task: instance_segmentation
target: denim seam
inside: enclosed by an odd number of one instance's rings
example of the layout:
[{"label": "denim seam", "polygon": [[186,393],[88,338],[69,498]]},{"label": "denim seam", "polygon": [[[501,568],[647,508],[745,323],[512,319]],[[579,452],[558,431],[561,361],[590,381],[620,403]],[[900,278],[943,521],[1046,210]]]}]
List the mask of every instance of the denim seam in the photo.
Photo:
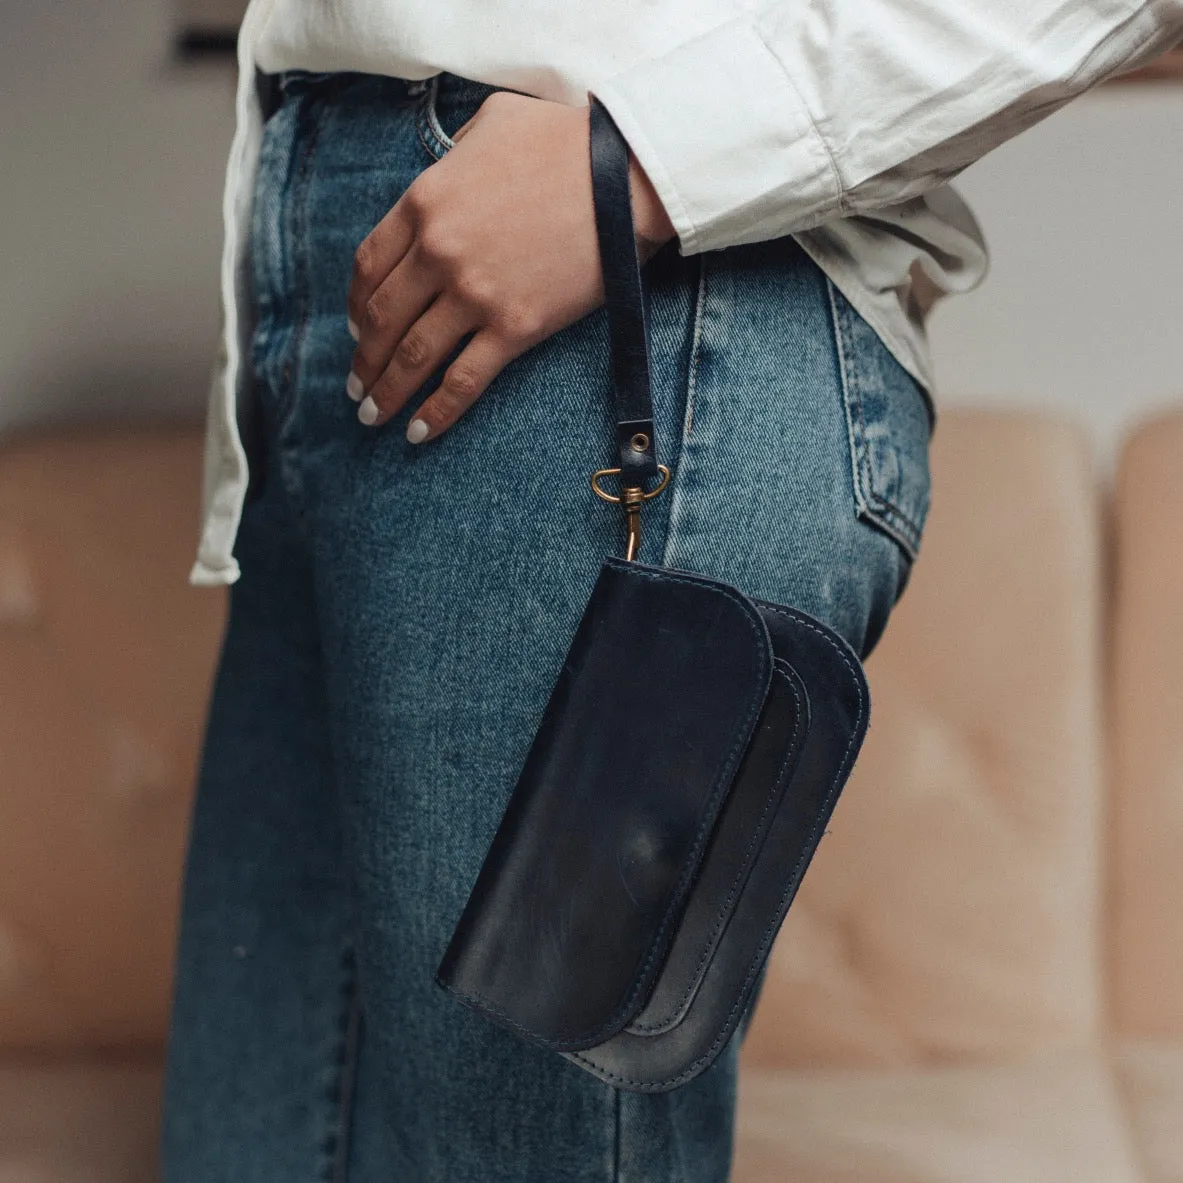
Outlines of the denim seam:
[{"label": "denim seam", "polygon": [[663,544],[661,566],[672,567],[671,551],[677,530],[677,518],[685,506],[683,473],[685,468],[686,450],[691,438],[694,410],[697,398],[699,365],[702,349],[703,327],[708,290],[706,254],[699,254],[699,271],[691,337],[690,356],[687,371],[687,383],[682,435],[676,460],[671,465],[674,476],[679,477],[670,491],[672,502],[666,525],[666,535]]},{"label": "denim seam", "polygon": [[[850,336],[849,316],[839,311],[832,283],[827,279],[831,294],[831,307],[836,320],[836,338],[845,357],[844,373],[844,390],[857,411],[859,428],[857,446],[863,472],[863,497],[873,503],[869,509],[881,524],[906,531],[905,542],[913,558],[921,531],[909,514],[889,499],[877,488],[871,464],[866,424],[858,370],[857,350]],[[898,526],[893,522],[893,518],[899,518]]]},{"label": "denim seam", "polygon": [[803,719],[800,691],[790,679],[789,686],[795,703],[796,721],[785,756],[766,798],[752,835],[745,847],[743,861],[735,876],[726,898],[720,906],[713,926],[682,996],[672,1009],[670,1016],[658,1022],[646,1024],[636,1022],[630,1025],[629,1031],[657,1034],[670,1030],[682,1020],[685,1008],[699,987],[703,971],[717,949],[716,940],[730,918],[734,904],[751,869],[750,859],[754,858],[767,835],[761,831],[765,821],[775,807],[781,782],[790,763],[797,754],[796,745],[800,735]]},{"label": "denim seam", "polygon": [[429,80],[419,104],[417,120],[417,131],[420,141],[431,156],[438,161],[450,151],[456,144],[445,132],[438,118],[437,101],[439,84],[437,76]]},{"label": "denim seam", "polygon": [[[308,198],[325,115],[322,110],[313,107],[308,117],[308,127],[303,154],[293,183],[287,232],[290,236],[293,261],[293,288],[299,295],[299,306],[295,317],[287,354],[281,366],[274,433],[277,475],[287,495],[294,523],[301,528],[305,527],[306,518],[302,489],[302,477],[287,437],[298,408],[297,393],[302,375],[301,358],[311,319],[309,260],[307,253]],[[310,106],[301,106],[296,127]]]},{"label": "denim seam", "polygon": [[692,432],[694,411],[697,389],[697,380],[701,346],[703,315],[707,289],[705,256],[699,255],[699,271],[692,333],[691,352],[687,383],[686,408],[684,417],[683,438],[688,440]]},{"label": "denim seam", "polygon": [[322,1178],[328,1183],[346,1183],[348,1164],[348,1123],[351,1115],[353,1075],[358,1047],[355,1024],[357,1013],[356,967],[352,941],[348,938],[343,942],[340,965],[339,996],[341,1005],[338,1011],[331,1078],[328,1090],[330,1113],[321,1141],[323,1160]]},{"label": "denim seam", "polygon": [[[859,428],[857,446],[862,466],[864,505],[868,518],[903,545],[910,558],[915,559],[921,530],[911,516],[882,493],[877,486],[870,459],[869,434],[867,430],[863,402],[859,385],[857,351],[852,340],[847,342],[844,336],[844,347],[848,353],[846,372],[850,378],[849,386],[857,415]],[[845,334],[850,330],[845,325],[841,331]]]},{"label": "denim seam", "polygon": [[[721,763],[704,805],[703,816],[664,915],[651,943],[645,962],[635,975],[627,998],[598,1030],[574,1037],[581,1043],[585,1040],[598,1041],[617,1024],[622,1013],[627,1014],[645,985],[647,977],[677,910],[684,902],[684,895],[701,859],[702,851],[717,816],[726,789],[733,781],[738,761],[749,740],[753,726],[767,696],[767,682],[752,693],[746,712],[731,747]],[[635,575],[656,582],[689,583],[735,603],[758,642],[762,640],[768,653],[771,649],[766,627],[750,600],[734,589],[716,582],[704,582],[666,570],[642,568],[633,563],[627,563]],[[482,995],[448,987],[457,998],[477,1004],[512,1028],[528,1035],[537,1043],[553,1050],[570,1051],[562,1045],[570,1042],[570,1036],[542,1037],[514,1019]],[[607,563],[626,564],[626,560],[608,558]]]},{"label": "denim seam", "polygon": [[[735,1021],[745,1002],[745,996],[758,976],[766,954],[779,929],[810,854],[808,848],[800,857],[778,908],[778,917],[766,928],[738,997],[711,1047],[682,1073],[674,1077],[656,1082],[639,1081],[606,1071],[579,1053],[571,1053],[572,1058],[586,1065],[602,1079],[630,1086],[650,1088],[666,1088],[676,1086],[690,1079],[700,1067],[710,1061],[724,1042],[733,1033]],[[779,614],[791,617],[808,630],[817,633],[823,641],[836,651],[849,672],[858,697],[859,707],[847,746],[823,804],[823,813],[833,805],[845,773],[851,761],[852,752],[865,712],[865,698],[860,680],[855,676],[848,655],[827,633],[806,615],[781,605],[760,601],[761,605]],[[819,820],[810,832],[810,838],[819,837],[818,829],[826,824]]]},{"label": "denim seam", "polygon": [[612,1158],[611,1178],[613,1183],[621,1183],[621,1151],[622,1129],[622,1095],[620,1091],[612,1089],[613,1105]]},{"label": "denim seam", "polygon": [[839,366],[851,459],[857,515],[872,522],[900,544],[911,559],[915,559],[919,547],[920,527],[910,515],[884,495],[876,486],[870,464],[866,425],[859,383],[857,352],[849,335],[847,319],[837,305],[835,286],[826,278]]},{"label": "denim seam", "polygon": [[[285,426],[295,406],[295,391],[299,383],[300,372],[300,353],[306,337],[311,314],[308,292],[310,288],[307,253],[302,250],[294,251],[297,273],[294,277],[294,289],[301,293],[298,313],[294,324],[288,356],[282,367],[283,391],[279,429]],[[306,240],[306,201],[311,184],[312,167],[317,154],[323,118],[318,114],[310,120],[305,147],[296,176],[291,199],[289,232],[294,244]]]}]

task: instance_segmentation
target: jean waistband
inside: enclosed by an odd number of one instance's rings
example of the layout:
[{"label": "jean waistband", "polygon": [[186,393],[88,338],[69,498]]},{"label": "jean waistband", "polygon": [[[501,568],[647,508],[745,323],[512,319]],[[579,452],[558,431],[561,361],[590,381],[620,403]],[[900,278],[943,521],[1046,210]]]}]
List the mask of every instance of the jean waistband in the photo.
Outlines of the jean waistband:
[{"label": "jean waistband", "polygon": [[408,101],[434,88],[436,105],[476,106],[486,97],[498,89],[507,89],[446,72],[441,72],[423,79],[407,79],[394,76],[344,72],[320,72],[301,69],[291,69],[272,74],[258,72],[258,87],[265,118],[276,109],[285,97],[326,86],[339,87],[353,85],[380,86],[389,91],[393,102]]}]

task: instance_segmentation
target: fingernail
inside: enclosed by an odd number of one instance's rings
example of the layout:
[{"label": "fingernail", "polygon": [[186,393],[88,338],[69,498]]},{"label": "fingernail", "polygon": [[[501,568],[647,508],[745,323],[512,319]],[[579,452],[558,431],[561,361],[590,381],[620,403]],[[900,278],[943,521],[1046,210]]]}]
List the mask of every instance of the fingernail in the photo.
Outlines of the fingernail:
[{"label": "fingernail", "polygon": [[373,426],[377,421],[379,414],[379,410],[376,404],[372,398],[366,397],[361,403],[358,409],[358,418],[361,423],[367,426]]},{"label": "fingernail", "polygon": [[409,423],[406,434],[406,438],[410,443],[415,444],[423,442],[426,438],[429,432],[428,424],[424,420],[416,418]]},{"label": "fingernail", "polygon": [[358,325],[353,321],[351,317],[347,317],[347,322],[349,334],[356,343],[360,338],[360,331]]},{"label": "fingernail", "polygon": [[351,399],[356,402],[360,402],[364,395],[364,389],[361,381],[353,371],[350,371],[346,381],[346,392]]}]

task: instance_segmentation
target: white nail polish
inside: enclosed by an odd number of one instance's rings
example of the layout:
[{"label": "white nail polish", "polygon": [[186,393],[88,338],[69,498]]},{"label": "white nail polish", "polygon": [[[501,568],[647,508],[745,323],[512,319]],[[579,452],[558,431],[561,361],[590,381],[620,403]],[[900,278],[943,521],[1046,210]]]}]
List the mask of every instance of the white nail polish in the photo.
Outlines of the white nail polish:
[{"label": "white nail polish", "polygon": [[352,338],[356,343],[360,338],[360,331],[358,325],[353,321],[351,317],[347,317],[348,330]]},{"label": "white nail polish", "polygon": [[373,426],[377,421],[379,414],[379,410],[376,404],[372,398],[366,397],[361,403],[358,409],[358,418],[361,423],[367,426]]},{"label": "white nail polish", "polygon": [[416,418],[409,423],[406,434],[406,438],[410,443],[415,444],[423,442],[426,438],[429,432],[429,428],[426,422],[421,419]]},{"label": "white nail polish", "polygon": [[364,388],[358,376],[351,370],[346,381],[346,392],[351,399],[356,402],[360,402],[364,395]]}]

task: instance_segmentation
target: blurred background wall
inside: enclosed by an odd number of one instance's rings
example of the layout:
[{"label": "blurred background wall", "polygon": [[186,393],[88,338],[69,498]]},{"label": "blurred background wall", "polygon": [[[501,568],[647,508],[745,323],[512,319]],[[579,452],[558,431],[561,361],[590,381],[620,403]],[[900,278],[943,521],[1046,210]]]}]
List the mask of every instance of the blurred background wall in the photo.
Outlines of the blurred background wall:
[{"label": "blurred background wall", "polygon": [[197,414],[204,395],[217,332],[222,173],[232,131],[233,87],[231,64],[180,66],[170,62],[171,13],[167,0],[5,0],[1,9],[0,200],[0,427],[67,416],[104,417],[148,409],[167,418]]},{"label": "blurred background wall", "polygon": [[992,274],[975,294],[947,301],[933,316],[932,335],[941,395],[947,404],[1034,405],[1079,418],[1093,434],[1103,466],[1112,460],[1114,445],[1131,422],[1179,398],[1183,385],[1183,214],[1183,85],[1168,83],[1118,83],[1089,94],[965,172],[959,183],[981,220],[993,253]]},{"label": "blurred background wall", "polygon": [[[0,226],[0,427],[67,416],[105,417],[147,410],[168,418],[199,414],[217,330],[217,287],[222,173],[233,124],[231,64],[175,64],[169,57],[175,11],[166,0],[5,0],[0,48],[3,215]],[[979,293],[949,302],[934,315],[933,335],[942,401],[1048,406],[1080,418],[1096,436],[1103,463],[1127,422],[1172,399],[1183,386],[1179,329],[1183,295],[1183,85],[1114,85],[1077,103],[968,171],[960,182],[982,220],[994,254],[993,274]]]}]

